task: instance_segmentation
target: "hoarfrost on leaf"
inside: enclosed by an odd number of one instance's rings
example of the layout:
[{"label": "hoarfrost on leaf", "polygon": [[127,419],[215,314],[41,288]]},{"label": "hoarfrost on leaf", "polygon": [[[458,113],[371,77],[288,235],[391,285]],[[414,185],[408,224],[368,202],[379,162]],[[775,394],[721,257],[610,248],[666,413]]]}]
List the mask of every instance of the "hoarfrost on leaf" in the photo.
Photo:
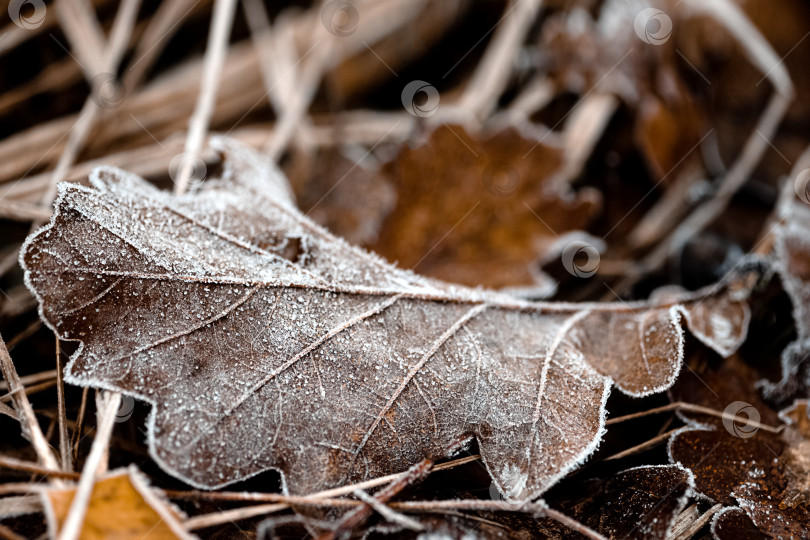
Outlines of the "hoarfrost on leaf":
[{"label": "hoarfrost on leaf", "polygon": [[91,173],[91,187],[61,183],[53,221],[28,239],[21,257],[28,285],[39,300],[41,316],[62,338],[82,342],[65,371],[68,383],[120,391],[152,403],[148,439],[151,455],[165,470],[195,486],[215,489],[272,468],[282,472],[287,490],[301,494],[403,470],[424,459],[445,458],[476,437],[484,461],[498,489],[512,501],[537,497],[595,450],[604,428],[605,402],[612,385],[635,397],[666,389],[679,372],[683,345],[681,316],[699,339],[724,354],[734,350],[745,337],[749,308],[719,286],[698,292],[663,295],[648,302],[605,304],[532,303],[490,291],[447,284],[404,271],[329,234],[297,211],[285,178],[268,160],[226,138],[211,141],[225,157],[223,178],[208,182],[194,194],[177,196],[162,192],[132,174],[104,166]]}]

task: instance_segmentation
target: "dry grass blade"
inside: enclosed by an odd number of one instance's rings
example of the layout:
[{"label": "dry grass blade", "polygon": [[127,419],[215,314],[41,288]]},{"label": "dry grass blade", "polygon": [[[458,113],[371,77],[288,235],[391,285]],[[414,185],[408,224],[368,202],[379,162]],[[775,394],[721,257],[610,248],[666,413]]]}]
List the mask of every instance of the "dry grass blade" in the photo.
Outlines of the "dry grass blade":
[{"label": "dry grass blade", "polygon": [[205,136],[213,113],[217,92],[221,78],[222,67],[225,60],[228,40],[230,34],[236,7],[236,0],[215,0],[214,9],[208,41],[199,94],[195,110],[191,117],[185,147],[185,155],[179,169],[175,187],[175,193],[185,193],[192,175],[194,166],[194,161],[201,152]]},{"label": "dry grass blade", "polygon": [[694,412],[751,425],[752,427],[773,433],[779,433],[784,429],[784,425],[775,427],[764,424],[745,416],[731,414],[724,411],[720,411],[707,407],[678,401],[669,404],[644,411],[610,419],[606,421],[606,425],[611,425],[646,416],[653,414],[675,410],[681,410]]},{"label": "dry grass blade", "polygon": [[18,418],[18,416],[12,407],[10,407],[4,403],[0,402],[0,413],[5,415],[15,420],[15,422]]},{"label": "dry grass blade", "polygon": [[637,453],[648,449],[667,440],[671,435],[677,432],[681,428],[676,428],[660,434],[650,439],[616,454],[615,454],[603,459],[606,461],[617,460]]},{"label": "dry grass blade", "polygon": [[[62,180],[75,161],[98,115],[101,111],[102,92],[107,91],[104,87],[117,69],[124,54],[137,17],[140,0],[123,0],[116,14],[109,40],[96,36],[90,20],[96,20],[94,15],[73,19],[68,19],[63,26],[67,32],[75,32],[73,46],[79,48],[88,58],[94,58],[90,66],[83,66],[91,86],[91,94],[86,100],[76,122],[71,129],[67,143],[51,176],[49,186],[44,195],[42,201],[43,206],[50,206],[56,194],[56,183]],[[72,1],[84,8],[86,0],[59,0],[63,2]],[[85,9],[80,9],[77,13],[86,13]],[[98,62],[95,59],[95,54],[99,56]],[[90,39],[89,44],[84,39]],[[35,222],[35,228],[40,222]]]},{"label": "dry grass blade", "polygon": [[459,104],[461,110],[471,113],[479,122],[490,115],[497,105],[497,101],[509,82],[520,49],[523,45],[527,33],[534,23],[542,4],[542,0],[514,0],[507,5],[505,14],[496,27],[495,34],[486,52],[478,65],[474,74],[468,82]]},{"label": "dry grass blade", "polygon": [[724,508],[722,504],[715,504],[693,521],[685,528],[681,530],[677,530],[673,529],[673,533],[672,540],[688,540],[698,534],[702,528],[706,526],[714,515]]},{"label": "dry grass blade", "polygon": [[66,414],[65,394],[61,356],[61,351],[59,339],[55,336],[56,347],[55,358],[56,358],[57,402],[58,425],[59,431],[59,445],[62,469],[70,473],[73,469],[72,455],[70,449],[70,442],[69,438]]},{"label": "dry grass blade", "polygon": [[42,511],[42,503],[38,494],[29,494],[25,495],[0,498],[0,519],[38,513]]},{"label": "dry grass blade", "polygon": [[75,427],[72,446],[73,457],[74,461],[78,458],[79,447],[82,437],[83,429],[83,425],[86,409],[89,391],[89,388],[83,388],[81,401]]},{"label": "dry grass blade", "polygon": [[106,457],[108,449],[108,445],[114,424],[116,412],[120,405],[121,397],[119,393],[112,392],[97,400],[99,411],[99,426],[89,454],[86,461],[67,517],[58,536],[58,540],[75,540],[79,538],[84,517],[96,477],[106,470]]},{"label": "dry grass blade", "polygon": [[[29,395],[45,390],[54,386],[57,384],[57,379],[47,380],[47,381],[29,386],[24,386],[24,392]],[[10,392],[1,396],[0,397],[0,402],[6,403],[7,402],[11,402],[14,394]]]},{"label": "dry grass blade", "polygon": [[362,489],[354,489],[353,494],[365,504],[346,514],[333,530],[321,535],[320,540],[336,540],[350,535],[353,530],[362,525],[375,510],[391,522],[400,524],[411,530],[424,530],[421,525],[392,511],[386,504],[395,496],[405,488],[421,480],[429,474],[434,462],[428,460],[423,460],[404,473],[396,480],[392,482],[373,496],[369,496]]},{"label": "dry grass blade", "polygon": [[687,240],[710,224],[727,206],[732,197],[748,179],[770,145],[770,141],[795,96],[795,89],[781,58],[739,6],[730,0],[712,0],[704,2],[692,0],[691,6],[703,11],[713,17],[717,22],[725,27],[743,48],[750,60],[774,85],[774,93],[732,167],[726,172],[714,196],[694,210],[677,227],[644,261],[642,267],[649,269],[657,269],[665,262],[668,255],[684,246]]},{"label": "dry grass blade", "polygon": [[0,367],[9,387],[12,401],[19,416],[21,426],[30,439],[39,459],[46,469],[59,472],[59,465],[50,448],[36,418],[24,388],[20,380],[2,337],[0,337]]},{"label": "dry grass blade", "polygon": [[41,475],[51,476],[57,478],[78,479],[80,475],[76,473],[50,469],[39,464],[21,460],[7,456],[0,456],[0,467],[3,467],[15,470],[29,472]]},{"label": "dry grass blade", "polygon": [[166,0],[160,4],[156,12],[150,19],[144,31],[133,52],[133,60],[124,74],[122,82],[125,96],[129,94],[142,83],[146,75],[166,46],[171,38],[190,14],[196,10],[203,8],[207,1],[195,0]]},{"label": "dry grass blade", "polygon": [[[57,378],[57,370],[49,370],[30,375],[19,377],[20,384],[25,385],[32,385],[34,384],[52,380]],[[9,390],[10,388],[9,383],[5,380],[0,381],[0,390]],[[37,320],[36,328],[40,327],[40,323]],[[11,349],[11,340],[7,346]]]},{"label": "dry grass blade", "polygon": [[59,0],[55,2],[56,12],[59,19],[60,26],[64,32],[88,82],[92,81],[97,74],[105,72],[104,52],[106,40],[92,4],[89,0]]}]

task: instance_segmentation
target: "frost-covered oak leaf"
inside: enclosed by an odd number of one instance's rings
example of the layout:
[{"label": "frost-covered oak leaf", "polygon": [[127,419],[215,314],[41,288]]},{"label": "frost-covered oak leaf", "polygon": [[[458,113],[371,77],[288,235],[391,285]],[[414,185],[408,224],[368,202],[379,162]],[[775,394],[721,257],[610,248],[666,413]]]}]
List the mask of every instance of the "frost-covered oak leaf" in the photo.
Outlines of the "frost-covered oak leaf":
[{"label": "frost-covered oak leaf", "polygon": [[62,338],[82,342],[65,371],[68,383],[120,391],[154,405],[148,423],[150,454],[165,470],[196,487],[217,488],[272,468],[281,472],[289,492],[303,493],[403,470],[423,459],[447,457],[474,438],[497,488],[511,500],[538,496],[595,450],[604,429],[605,401],[613,384],[634,397],[660,391],[670,386],[680,368],[683,343],[681,315],[697,337],[725,355],[744,339],[749,309],[719,289],[631,304],[532,303],[494,292],[446,284],[404,271],[327,233],[296,209],[284,176],[266,159],[225,138],[211,143],[224,155],[224,175],[192,194],[173,196],[124,171],[102,167],[91,173],[91,187],[61,183],[53,220],[28,240],[21,256],[28,285],[40,301],[41,316]]}]

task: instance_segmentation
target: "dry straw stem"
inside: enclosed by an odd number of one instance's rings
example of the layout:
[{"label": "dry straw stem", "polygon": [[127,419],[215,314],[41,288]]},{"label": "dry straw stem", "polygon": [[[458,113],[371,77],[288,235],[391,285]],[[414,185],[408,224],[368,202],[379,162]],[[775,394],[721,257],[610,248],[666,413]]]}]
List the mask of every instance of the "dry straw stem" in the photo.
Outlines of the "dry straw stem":
[{"label": "dry straw stem", "polygon": [[779,433],[784,429],[784,425],[775,427],[760,423],[745,416],[734,415],[723,411],[719,411],[711,408],[689,403],[678,401],[659,407],[607,420],[606,426],[663,412],[675,410],[689,411],[747,424],[752,427],[773,433]]},{"label": "dry straw stem", "polygon": [[[679,519],[673,526],[671,533],[672,540],[687,540],[693,537],[699,533],[701,529],[707,525],[713,516],[723,508],[723,504],[716,504],[708,509],[705,513],[693,520],[686,520],[682,523]],[[689,508],[694,508],[696,513],[696,505],[693,505]],[[687,509],[682,514],[686,514]]]},{"label": "dry straw stem", "polygon": [[[202,69],[202,60],[192,60],[158,78],[147,86],[130,95],[134,78],[125,77],[128,98],[114,110],[104,110],[108,120],[85,145],[86,151],[91,154],[106,150],[111,144],[133,148],[146,143],[141,154],[131,156],[136,166],[151,162],[152,155],[165,153],[161,147],[164,141],[186,125],[186,120],[192,112]],[[35,169],[55,162],[63,152],[66,135],[77,120],[77,115],[69,115],[39,125],[0,141],[0,182],[15,180],[15,185],[0,189],[0,201],[7,198],[18,199],[24,193],[38,193],[33,197],[26,195],[26,202],[36,203],[44,198],[43,176],[51,178],[51,173],[19,181]],[[437,39],[459,13],[460,3],[450,2],[438,9],[432,9],[429,16],[418,9],[421,3],[402,0],[385,0],[373,3],[363,13],[363,23],[353,35],[342,42],[329,62],[328,70],[333,71],[341,61],[367,51],[366,47],[374,47],[419,21],[431,28],[430,39]],[[229,82],[219,91],[211,124],[221,125],[237,121],[264,100],[258,53],[250,43],[242,42],[229,47],[220,78]],[[361,111],[346,116],[340,115],[328,119],[328,126],[309,129],[303,124],[309,138],[320,144],[335,144],[334,126],[345,119],[349,122],[346,132],[361,142],[387,137],[402,140],[407,136],[413,118],[408,115],[396,115],[408,122],[398,126],[394,121],[382,130],[380,123],[390,116]],[[320,22],[318,9],[314,9],[289,19],[297,50],[308,50],[311,37],[307,30]],[[375,81],[336,78],[332,81],[338,93],[346,95],[359,91]],[[100,162],[113,164],[126,153],[118,153],[95,159],[81,167],[69,169],[63,176],[70,179],[87,174],[88,167]],[[416,51],[412,42],[406,41],[396,51],[400,56],[386,55],[386,61],[396,68]],[[25,211],[0,206],[0,214],[22,219]],[[169,160],[179,152],[174,148],[167,159],[157,158],[160,170],[165,173]],[[267,136],[266,128],[263,137],[252,145],[261,146]],[[134,66],[138,69],[143,63],[135,59]],[[26,216],[41,218],[43,214]],[[155,49],[166,43],[163,39]]]},{"label": "dry straw stem", "polygon": [[542,0],[512,0],[508,6],[505,14],[496,26],[495,33],[483,57],[477,66],[475,72],[467,83],[459,104],[462,110],[469,113],[480,122],[492,114],[495,109],[499,98],[505,89],[513,72],[515,63],[528,33],[534,23],[542,4]]},{"label": "dry straw stem", "polygon": [[640,267],[648,271],[660,268],[665,262],[670,254],[677,251],[692,237],[714,221],[726,208],[732,197],[747,180],[761,159],[795,95],[793,84],[785,66],[772,46],[738,6],[730,0],[690,0],[687,7],[711,16],[728,31],[740,45],[751,61],[773,84],[774,93],[735,162],[722,179],[714,196],[691,212],[665,240],[645,258]]},{"label": "dry straw stem", "polygon": [[365,504],[345,514],[333,531],[321,535],[320,540],[334,540],[343,536],[362,525],[371,515],[375,510],[389,521],[403,525],[408,529],[420,531],[424,529],[420,524],[390,509],[386,504],[394,497],[407,487],[420,481],[430,474],[433,464],[431,460],[425,459],[410,468],[396,480],[391,482],[373,496],[369,496],[361,489],[355,489],[352,494]]},{"label": "dry straw stem", "polygon": [[6,468],[59,478],[78,479],[79,475],[75,473],[57,470],[35,463],[14,458],[7,456],[0,456],[0,467]]},{"label": "dry straw stem", "polygon": [[116,412],[120,406],[121,396],[117,391],[110,393],[106,393],[97,400],[99,427],[83,469],[82,474],[67,516],[57,540],[74,540],[78,538],[81,532],[82,525],[96,477],[104,473],[107,465],[106,460],[109,441],[114,424]]},{"label": "dry straw stem", "polygon": [[[49,185],[42,198],[42,204],[47,207],[52,203],[56,193],[56,184],[63,179],[70,167],[75,161],[91,129],[100,110],[99,102],[101,89],[99,77],[115,72],[126,49],[137,15],[140,0],[123,0],[114,19],[109,41],[105,40],[92,7],[84,0],[60,0],[57,4],[60,14],[66,14],[62,26],[71,42],[71,46],[78,54],[87,78],[91,86],[91,95],[86,99],[76,122],[71,128],[67,143],[51,176]],[[73,4],[61,9],[67,3]],[[40,223],[34,222],[35,228]]]},{"label": "dry straw stem", "polygon": [[59,465],[40,427],[14,365],[3,340],[0,335],[0,367],[8,384],[9,390],[23,430],[30,440],[42,465],[49,471],[60,471]]},{"label": "dry straw stem", "polygon": [[61,359],[61,350],[59,338],[55,337],[56,346],[55,359],[56,357],[57,391],[57,406],[59,437],[59,445],[62,469],[69,472],[73,470],[72,456],[70,450],[69,436],[67,424],[63,374]]},{"label": "dry straw stem", "polygon": [[[38,392],[45,390],[54,386],[57,384],[57,380],[49,380],[44,382],[29,386],[24,387],[24,390],[27,395],[31,395]],[[6,403],[12,401],[13,397],[13,393],[12,392],[0,396],[0,402]]]},{"label": "dry straw stem", "polygon": [[236,6],[236,0],[215,0],[213,15],[204,62],[201,86],[196,106],[189,122],[189,128],[185,146],[185,157],[180,166],[179,173],[175,186],[175,193],[184,193],[187,189],[194,165],[194,160],[201,150],[213,112],[220,81],[222,68],[225,58]]}]

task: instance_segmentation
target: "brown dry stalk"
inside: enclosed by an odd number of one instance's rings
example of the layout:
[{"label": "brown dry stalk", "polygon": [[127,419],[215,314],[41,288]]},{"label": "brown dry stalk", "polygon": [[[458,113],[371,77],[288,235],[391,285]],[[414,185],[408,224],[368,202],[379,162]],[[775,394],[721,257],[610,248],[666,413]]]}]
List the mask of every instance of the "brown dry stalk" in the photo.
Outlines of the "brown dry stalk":
[{"label": "brown dry stalk", "polygon": [[69,438],[66,414],[63,373],[61,359],[61,350],[59,338],[55,336],[55,352],[56,364],[57,386],[57,407],[59,434],[59,445],[62,469],[67,472],[73,472],[72,456],[70,450]]},{"label": "brown dry stalk", "polygon": [[81,535],[82,525],[92,492],[96,477],[106,471],[106,457],[110,438],[114,424],[116,412],[120,405],[121,397],[119,393],[111,392],[97,399],[99,426],[89,454],[86,461],[68,513],[57,540],[75,540]]},{"label": "brown dry stalk", "polygon": [[55,470],[43,466],[32,462],[21,460],[8,456],[0,456],[0,467],[23,471],[60,478],[77,479],[80,477],[77,473]]},{"label": "brown dry stalk", "polygon": [[16,410],[20,417],[21,425],[29,437],[36,452],[41,462],[46,469],[53,471],[59,471],[59,465],[51,450],[42,432],[22,384],[20,380],[2,337],[0,335],[0,368],[9,386],[11,396]]},{"label": "brown dry stalk", "polygon": [[619,423],[653,414],[675,410],[681,410],[699,413],[739,422],[773,433],[779,433],[784,429],[784,425],[775,427],[760,423],[744,416],[735,415],[722,411],[694,404],[678,401],[659,407],[606,420],[606,425]]},{"label": "brown dry stalk", "polygon": [[194,111],[189,121],[189,127],[185,147],[185,155],[178,172],[179,176],[176,180],[175,193],[185,193],[194,168],[194,161],[199,154],[212,117],[224,62],[236,6],[236,0],[215,0],[214,9],[204,62],[200,90]]}]

